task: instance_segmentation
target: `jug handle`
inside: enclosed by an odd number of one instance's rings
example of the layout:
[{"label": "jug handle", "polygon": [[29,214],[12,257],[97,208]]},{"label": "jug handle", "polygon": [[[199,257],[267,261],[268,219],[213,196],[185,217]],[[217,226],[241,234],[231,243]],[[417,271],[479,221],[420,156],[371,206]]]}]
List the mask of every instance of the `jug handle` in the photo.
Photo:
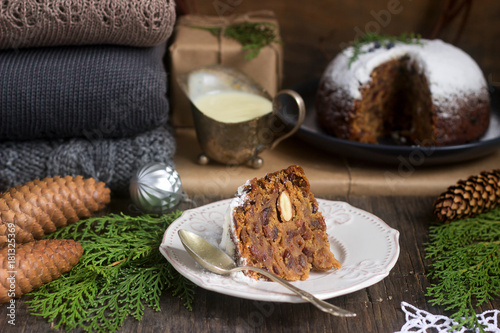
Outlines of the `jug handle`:
[{"label": "jug handle", "polygon": [[[288,89],[280,90],[276,95],[273,100],[273,104],[277,102],[278,97],[282,95],[288,95],[292,97],[298,105],[299,113],[297,121],[295,125],[289,132],[278,138],[274,141],[270,147],[270,149],[274,149],[280,142],[294,134],[298,130],[302,124],[305,118],[306,112],[305,104],[301,96],[296,92],[292,90]],[[273,107],[273,114],[282,120],[280,113],[280,108],[276,107]]]}]

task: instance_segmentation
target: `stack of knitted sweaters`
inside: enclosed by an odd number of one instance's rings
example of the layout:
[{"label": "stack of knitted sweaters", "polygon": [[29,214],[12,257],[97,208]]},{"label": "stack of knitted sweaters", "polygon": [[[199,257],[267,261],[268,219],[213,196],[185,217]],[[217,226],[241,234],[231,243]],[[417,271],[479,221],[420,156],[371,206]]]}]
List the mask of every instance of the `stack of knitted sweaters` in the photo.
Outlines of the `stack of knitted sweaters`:
[{"label": "stack of knitted sweaters", "polygon": [[175,21],[175,8],[173,0],[45,0],[3,0],[0,9],[0,191],[34,179],[59,175],[81,175],[105,181],[115,195],[127,195],[130,180],[135,172],[147,162],[157,161],[172,165],[175,143],[171,128],[167,126],[169,107],[167,96],[167,78],[163,62],[167,41],[172,32]]}]

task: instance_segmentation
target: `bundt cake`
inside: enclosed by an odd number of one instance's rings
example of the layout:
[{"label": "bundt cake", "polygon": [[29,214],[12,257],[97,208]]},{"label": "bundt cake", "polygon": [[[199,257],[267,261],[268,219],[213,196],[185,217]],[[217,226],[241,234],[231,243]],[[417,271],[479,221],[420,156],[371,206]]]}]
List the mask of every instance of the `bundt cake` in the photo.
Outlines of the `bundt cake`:
[{"label": "bundt cake", "polygon": [[[264,177],[251,179],[238,188],[237,194],[231,203],[227,213],[221,244],[222,248],[235,257],[239,264],[263,268],[287,280],[303,280],[307,279],[311,270],[323,271],[335,268],[340,268],[340,264],[331,251],[326,229],[324,218],[318,208],[318,204],[311,191],[310,186],[303,169],[299,166],[294,165],[282,170],[268,174]],[[261,278],[259,274],[248,270],[246,274],[256,279]]]},{"label": "bundt cake", "polygon": [[488,129],[490,117],[490,108],[489,95],[485,78],[477,64],[468,54],[456,47],[439,40],[413,39],[405,42],[376,40],[365,43],[358,47],[350,46],[336,56],[326,69],[320,81],[316,98],[316,108],[318,123],[326,132],[339,138],[368,143],[392,142],[430,146],[440,146],[466,143],[480,138]]}]

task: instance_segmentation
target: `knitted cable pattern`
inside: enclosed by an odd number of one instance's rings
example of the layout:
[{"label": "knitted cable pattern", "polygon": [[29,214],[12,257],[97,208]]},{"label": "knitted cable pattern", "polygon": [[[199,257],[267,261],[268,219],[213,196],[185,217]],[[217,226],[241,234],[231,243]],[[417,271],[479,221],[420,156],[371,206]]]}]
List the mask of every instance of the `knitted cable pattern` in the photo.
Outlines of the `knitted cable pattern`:
[{"label": "knitted cable pattern", "polygon": [[92,139],[101,138],[114,138],[132,136],[155,128],[165,123],[168,119],[169,105],[167,97],[167,79],[163,59],[166,48],[164,43],[154,47],[142,48],[119,46],[84,46],[33,48],[18,50],[7,50],[0,52],[0,141],[24,140],[80,137]]},{"label": "knitted cable pattern", "polygon": [[45,46],[109,44],[146,47],[160,44],[166,41],[172,33],[176,17],[175,12],[175,2],[171,0],[46,0],[3,0],[0,5],[0,49]]},{"label": "knitted cable pattern", "polygon": [[122,196],[128,196],[130,179],[140,167],[149,162],[161,162],[173,167],[173,158],[176,146],[172,128],[161,127],[130,138],[86,140],[77,138],[62,140],[11,141],[0,143],[0,192],[35,179],[63,175],[91,177],[104,182],[111,190],[113,195]]}]

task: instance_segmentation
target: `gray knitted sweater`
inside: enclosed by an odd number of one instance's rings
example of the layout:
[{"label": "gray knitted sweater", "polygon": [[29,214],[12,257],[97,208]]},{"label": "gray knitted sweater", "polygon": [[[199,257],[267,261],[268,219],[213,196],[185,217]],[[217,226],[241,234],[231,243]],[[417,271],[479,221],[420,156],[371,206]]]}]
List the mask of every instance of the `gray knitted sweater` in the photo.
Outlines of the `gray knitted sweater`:
[{"label": "gray knitted sweater", "polygon": [[0,143],[0,192],[10,188],[38,178],[69,175],[79,175],[95,178],[106,183],[111,190],[113,195],[122,196],[128,196],[128,191],[130,179],[140,167],[149,162],[162,162],[172,166],[175,149],[175,139],[170,128],[161,127],[154,130],[146,132],[130,138],[88,140],[80,138],[61,140],[36,140],[23,142],[11,141]]},{"label": "gray knitted sweater", "polygon": [[167,80],[162,58],[165,52],[165,43],[151,48],[139,48],[119,46],[85,46],[36,48],[0,51],[0,141],[82,137],[91,139],[129,137],[157,127],[165,123],[168,119]]}]

